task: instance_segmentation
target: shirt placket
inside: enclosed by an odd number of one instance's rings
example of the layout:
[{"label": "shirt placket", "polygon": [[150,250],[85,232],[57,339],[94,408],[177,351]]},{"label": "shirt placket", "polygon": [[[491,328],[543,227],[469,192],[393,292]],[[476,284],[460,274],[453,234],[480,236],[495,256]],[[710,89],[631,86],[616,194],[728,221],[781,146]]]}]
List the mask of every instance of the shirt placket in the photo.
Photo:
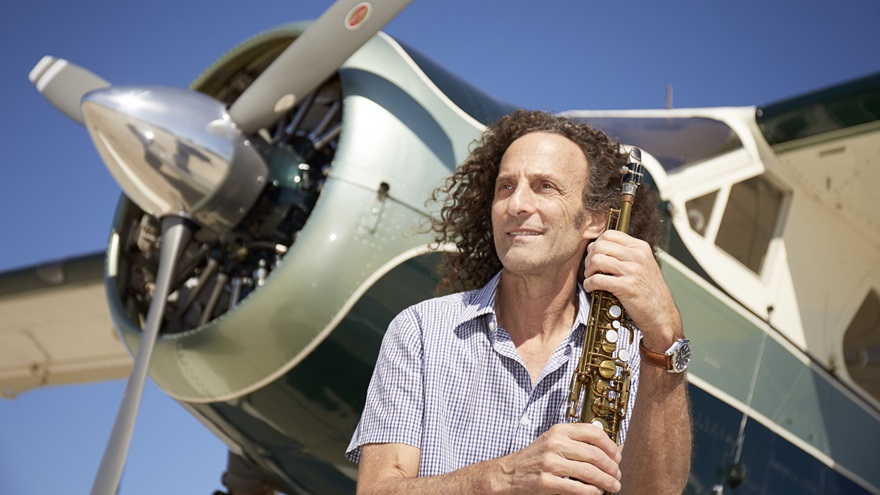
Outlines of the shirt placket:
[{"label": "shirt placket", "polygon": [[547,423],[559,419],[559,415],[549,418],[544,417],[549,406],[548,402],[550,397],[549,390],[559,379],[555,374],[567,364],[572,353],[572,346],[570,340],[565,342],[553,353],[534,387],[531,384],[531,379],[525,366],[506,332],[499,328],[496,338],[495,348],[496,352],[517,363],[514,376],[518,398],[517,403],[522,405],[512,416],[510,420],[515,422],[508,446],[506,454],[512,453],[527,447],[536,439],[538,435],[549,427]]}]

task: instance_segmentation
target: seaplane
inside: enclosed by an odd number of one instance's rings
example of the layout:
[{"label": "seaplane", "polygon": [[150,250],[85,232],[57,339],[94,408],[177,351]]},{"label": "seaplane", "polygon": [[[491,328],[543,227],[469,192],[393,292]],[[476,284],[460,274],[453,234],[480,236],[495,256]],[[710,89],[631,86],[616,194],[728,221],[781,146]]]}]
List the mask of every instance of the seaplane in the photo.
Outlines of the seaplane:
[{"label": "seaplane", "polygon": [[[364,404],[367,386],[386,325],[399,310],[433,295],[439,276],[435,269],[445,247],[435,245],[426,224],[438,211],[425,200],[465,157],[485,126],[517,108],[481,91],[380,29],[409,3],[338,0],[317,21],[286,24],[249,39],[222,56],[188,87],[117,86],[71,61],[45,56],[29,75],[37,90],[64,114],[87,129],[103,161],[122,189],[106,252],[0,273],[0,312],[4,361],[0,363],[0,393],[7,398],[40,386],[131,376],[92,493],[117,493],[142,390],[147,377],[221,439],[230,452],[224,483],[230,494],[352,494],[358,469],[342,457]],[[696,440],[687,494],[823,493],[830,494],[880,493],[876,454],[880,439],[880,198],[880,72],[765,106],[609,111],[571,110],[564,115],[603,129],[623,144],[641,148],[648,179],[659,194],[666,242],[657,254],[694,350],[688,377]],[[66,317],[54,325],[77,337],[78,345],[42,345],[53,352],[33,353],[34,339],[57,334],[34,331],[34,316],[48,306]]]}]

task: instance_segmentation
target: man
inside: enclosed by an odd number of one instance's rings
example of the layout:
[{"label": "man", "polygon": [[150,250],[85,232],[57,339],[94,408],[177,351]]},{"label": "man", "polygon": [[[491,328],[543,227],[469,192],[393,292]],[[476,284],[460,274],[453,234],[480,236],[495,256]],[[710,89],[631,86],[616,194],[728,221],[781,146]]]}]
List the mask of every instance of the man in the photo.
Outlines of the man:
[{"label": "man", "polygon": [[629,364],[633,372],[630,415],[620,433],[626,448],[617,447],[600,427],[562,421],[571,378],[580,356],[591,290],[608,290],[620,300],[636,328],[633,347],[641,341],[646,350],[662,353],[683,336],[680,317],[653,255],[653,241],[657,238],[656,203],[639,188],[632,216],[632,232],[648,241],[605,229],[609,209],[619,203],[623,154],[602,132],[546,113],[519,111],[489,128],[470,157],[434,195],[444,206],[433,227],[439,242],[454,242],[460,250],[447,256],[445,283],[467,290],[409,307],[392,322],[384,339],[362,418],[346,455],[359,464],[358,494],[470,493],[581,494],[609,492],[662,494],[682,492],[690,466],[691,432],[685,377],[654,366],[642,366],[635,347]]}]

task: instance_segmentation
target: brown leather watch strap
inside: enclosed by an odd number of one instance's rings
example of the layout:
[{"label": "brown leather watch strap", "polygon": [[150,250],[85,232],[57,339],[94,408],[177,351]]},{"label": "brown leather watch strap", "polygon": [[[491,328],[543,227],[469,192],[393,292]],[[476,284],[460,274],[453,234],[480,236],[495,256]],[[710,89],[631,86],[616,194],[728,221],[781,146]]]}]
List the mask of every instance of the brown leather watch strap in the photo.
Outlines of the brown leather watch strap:
[{"label": "brown leather watch strap", "polygon": [[668,371],[672,369],[672,356],[651,351],[644,346],[643,339],[640,339],[639,345],[642,361],[648,364]]}]

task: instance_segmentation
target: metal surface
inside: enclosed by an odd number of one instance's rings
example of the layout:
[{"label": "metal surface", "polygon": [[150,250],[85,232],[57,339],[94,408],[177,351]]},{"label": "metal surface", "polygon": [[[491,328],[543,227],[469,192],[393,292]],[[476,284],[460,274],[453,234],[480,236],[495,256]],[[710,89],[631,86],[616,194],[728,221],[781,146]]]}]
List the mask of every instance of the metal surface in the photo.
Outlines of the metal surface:
[{"label": "metal surface", "polygon": [[158,218],[168,215],[184,216],[217,233],[225,232],[237,225],[253,204],[265,185],[268,168],[258,152],[227,116],[224,105],[205,95],[184,89],[157,87],[111,87],[90,92],[83,98],[82,109],[87,128],[104,162],[127,196],[145,211]]},{"label": "metal surface", "polygon": [[36,65],[29,74],[29,79],[41,94],[60,111],[79,124],[83,124],[83,119],[81,111],[81,98],[90,91],[110,86],[108,82],[88,70],[64,60],[49,56],[44,56]]},{"label": "metal surface", "polygon": [[150,359],[162,322],[172,279],[180,254],[191,237],[193,228],[188,221],[179,217],[166,216],[162,222],[162,235],[163,241],[154,294],[143,330],[142,343],[138,350],[130,377],[105,451],[91,493],[95,495],[110,495],[117,494],[132,436],[147,375]]},{"label": "metal surface", "polygon": [[[159,339],[150,376],[171,397],[192,402],[224,401],[240,397],[274,381],[299,364],[325,338],[374,280],[431,244],[433,238],[425,228],[428,211],[424,203],[434,185],[439,183],[467,152],[467,145],[479,135],[480,128],[466,119],[414,74],[415,67],[403,59],[391,40],[376,37],[346,63],[341,74],[343,129],[318,199],[294,241],[261,286],[255,288],[231,310],[199,327]],[[130,287],[124,240],[132,237],[128,229],[139,220],[140,211],[123,198],[114,225],[114,242],[108,255],[108,299],[115,322],[127,346],[136,350],[141,332],[128,310],[124,293]],[[273,160],[270,178],[286,177],[291,162]],[[302,123],[303,131],[321,122],[324,112],[317,112],[313,124]],[[395,153],[390,156],[382,142],[394,147]],[[391,79],[405,81],[400,87],[390,83]]]},{"label": "metal surface", "polygon": [[274,122],[279,116],[289,110],[322,82],[336,72],[342,63],[403,9],[411,0],[385,0],[381,2],[363,2],[359,0],[338,0],[276,59],[230,107],[230,114],[245,132],[251,133]]},{"label": "metal surface", "polygon": [[[566,408],[566,420],[584,423],[590,423],[603,429],[614,442],[621,444],[623,440],[621,432],[629,403],[631,376],[630,363],[625,351],[618,349],[619,339],[625,334],[631,344],[634,337],[632,328],[623,306],[615,295],[607,291],[594,291],[591,295],[590,312],[585,330],[582,353],[576,369],[572,376],[568,401]],[[643,169],[639,148],[631,148],[626,166],[622,167],[621,208],[612,208],[608,216],[607,230],[617,230],[628,233],[631,210],[637,188],[642,183]]]},{"label": "metal surface", "polygon": [[[290,493],[352,493],[357,471],[341,455],[355,424],[384,325],[411,298],[425,299],[435,275],[419,264],[431,239],[425,219],[434,212],[424,198],[463,160],[486,119],[506,107],[489,100],[422,63],[414,63],[396,43],[381,34],[370,39],[312,93],[286,88],[259,97],[247,129],[265,128],[243,140],[222,113],[306,28],[303,22],[260,35],[225,56],[193,86],[217,98],[202,111],[192,92],[167,108],[176,97],[135,95],[139,109],[124,108],[121,99],[99,109],[98,142],[111,157],[111,169],[139,206],[124,198],[120,203],[107,260],[107,292],[113,318],[126,345],[134,351],[147,343],[140,329],[156,272],[158,216],[184,213],[215,232],[191,244],[182,271],[174,277],[176,318],[188,323],[159,336],[149,373],[165,392],[181,401],[242,457]],[[791,150],[765,143],[751,108],[594,112],[631,128],[632,145],[647,137],[645,166],[670,205],[673,251],[687,266],[661,253],[664,272],[695,348],[690,377],[697,448],[688,490],[697,493],[802,493],[880,493],[873,452],[880,439],[878,407],[846,375],[838,343],[864,294],[878,287],[877,234],[871,215],[877,195],[837,193],[876,185],[876,121],[806,138]],[[732,185],[764,173],[792,194],[761,274],[750,271],[712,244]],[[686,202],[713,193],[705,231],[689,231]],[[276,76],[301,80],[303,75],[291,67]],[[208,122],[222,123],[219,140]],[[265,188],[248,182],[265,176]],[[466,110],[483,107],[482,119]],[[81,90],[63,90],[68,101]],[[816,264],[815,259],[835,259],[836,263]],[[247,181],[245,193],[231,189]],[[854,171],[831,176],[826,170]]]}]

